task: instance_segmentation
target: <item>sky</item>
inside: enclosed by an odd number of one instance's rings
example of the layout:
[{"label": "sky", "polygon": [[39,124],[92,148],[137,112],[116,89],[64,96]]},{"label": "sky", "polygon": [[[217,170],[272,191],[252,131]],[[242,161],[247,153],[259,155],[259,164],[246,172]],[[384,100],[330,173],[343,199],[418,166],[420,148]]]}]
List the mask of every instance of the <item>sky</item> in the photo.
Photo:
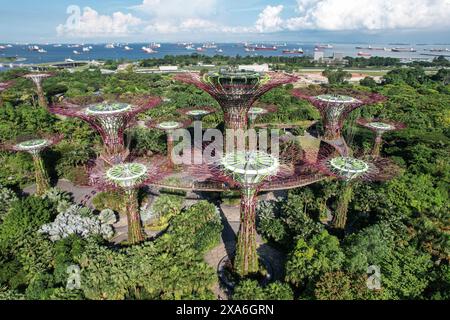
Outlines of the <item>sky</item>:
[{"label": "sky", "polygon": [[380,43],[388,42],[429,43],[450,43],[450,0],[121,0],[40,0],[18,0],[14,1],[0,0],[0,43],[11,42],[43,43],[48,42],[68,43],[77,42],[137,42],[208,41],[225,42],[248,41],[357,42]]}]

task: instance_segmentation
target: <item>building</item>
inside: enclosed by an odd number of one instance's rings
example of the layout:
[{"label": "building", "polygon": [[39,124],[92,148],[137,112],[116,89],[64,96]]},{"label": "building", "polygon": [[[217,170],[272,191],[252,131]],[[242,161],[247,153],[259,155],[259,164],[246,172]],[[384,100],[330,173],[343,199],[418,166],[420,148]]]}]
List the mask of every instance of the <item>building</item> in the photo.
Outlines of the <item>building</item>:
[{"label": "building", "polygon": [[333,55],[333,60],[336,62],[343,62],[344,58],[344,54],[341,52],[334,52]]},{"label": "building", "polygon": [[266,64],[257,65],[259,64],[254,64],[252,65],[239,65],[238,68],[240,70],[245,70],[259,72],[268,72],[269,70],[269,66],[270,65]]},{"label": "building", "polygon": [[178,71],[178,66],[159,66],[159,71],[164,72],[174,72]]},{"label": "building", "polygon": [[314,61],[322,61],[324,58],[324,52],[322,51],[315,51],[314,54]]}]

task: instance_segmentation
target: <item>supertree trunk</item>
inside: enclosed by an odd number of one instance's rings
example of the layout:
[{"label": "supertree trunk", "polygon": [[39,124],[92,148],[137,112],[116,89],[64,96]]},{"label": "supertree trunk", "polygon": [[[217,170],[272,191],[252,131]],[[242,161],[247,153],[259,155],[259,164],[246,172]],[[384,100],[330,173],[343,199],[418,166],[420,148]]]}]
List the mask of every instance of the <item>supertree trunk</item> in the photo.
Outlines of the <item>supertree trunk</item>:
[{"label": "supertree trunk", "polygon": [[167,135],[167,152],[168,166],[171,170],[172,169],[174,168],[173,157],[174,141],[172,133],[168,132]]},{"label": "supertree trunk", "polygon": [[38,97],[39,106],[43,108],[48,109],[48,103],[42,88],[42,85],[38,83],[37,85],[36,83],[36,89]]},{"label": "supertree trunk", "polygon": [[236,250],[236,254],[234,263],[234,267],[237,273],[241,276],[246,276],[250,274],[258,272],[259,269],[256,240],[256,212],[257,194],[256,190],[249,188],[242,189],[241,208],[240,207],[241,214],[241,218]]},{"label": "supertree trunk", "polygon": [[345,230],[347,220],[348,208],[352,198],[353,194],[353,187],[350,182],[346,182],[343,189],[341,194],[338,200],[337,207],[332,221],[332,225],[334,229],[339,230]]},{"label": "supertree trunk", "polygon": [[375,157],[379,157],[381,152],[382,142],[382,135],[378,133],[377,133],[373,149],[372,154]]},{"label": "supertree trunk", "polygon": [[243,130],[247,130],[248,126],[248,119],[247,112],[249,108],[247,107],[226,107],[228,108],[224,108],[224,117],[226,128],[227,129],[237,130],[241,129]]},{"label": "supertree trunk", "polygon": [[137,195],[137,190],[128,190],[125,194],[126,199],[125,208],[127,216],[128,226],[128,242],[131,244],[137,244],[142,242],[145,240],[145,236],[142,225],[139,210]]},{"label": "supertree trunk", "polygon": [[39,153],[32,155],[35,169],[36,191],[36,195],[40,196],[44,194],[45,194],[46,191],[50,189],[50,185],[48,176],[43,160]]}]

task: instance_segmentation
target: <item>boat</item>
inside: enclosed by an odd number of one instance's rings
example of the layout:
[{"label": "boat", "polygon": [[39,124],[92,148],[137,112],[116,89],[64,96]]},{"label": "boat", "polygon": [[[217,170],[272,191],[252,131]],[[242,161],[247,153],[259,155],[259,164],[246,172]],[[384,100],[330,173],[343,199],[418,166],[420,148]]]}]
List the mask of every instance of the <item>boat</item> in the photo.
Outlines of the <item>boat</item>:
[{"label": "boat", "polygon": [[84,52],[90,52],[91,49],[88,47],[83,47],[82,50]]},{"label": "boat", "polygon": [[62,45],[60,44],[54,44],[53,47],[58,48],[58,47],[62,47]]},{"label": "boat", "polygon": [[202,52],[206,51],[204,48],[200,47],[199,47],[195,50],[198,52]]},{"label": "boat", "polygon": [[146,46],[142,47],[142,49],[145,53],[152,54],[156,53],[158,52],[154,50],[150,47],[144,47]]},{"label": "boat", "polygon": [[319,44],[315,46],[315,48],[320,49],[333,49],[334,47],[330,44],[323,45]]},{"label": "boat", "polygon": [[297,48],[299,49],[285,50],[281,51],[284,53],[282,54],[303,54],[304,52],[302,48]]},{"label": "boat", "polygon": [[251,47],[246,47],[245,50],[247,52],[254,52],[255,50],[255,48]]},{"label": "boat", "polygon": [[194,46],[192,45],[188,45],[184,48],[187,50],[195,50]]},{"label": "boat", "polygon": [[217,45],[213,42],[211,43],[207,43],[203,44],[203,48],[208,49],[216,49],[217,47]]},{"label": "boat", "polygon": [[76,62],[72,59],[68,58],[67,58],[66,57],[65,62],[70,63]]},{"label": "boat", "polygon": [[394,52],[416,52],[416,49],[412,48],[403,48],[395,47],[397,48],[392,48],[391,51]]},{"label": "boat", "polygon": [[124,50],[129,51],[133,50],[134,49],[128,46],[126,46],[125,45]]},{"label": "boat", "polygon": [[216,52],[219,53],[223,53],[223,49],[216,49]]},{"label": "boat", "polygon": [[370,53],[362,52],[361,51],[357,53],[358,56],[363,57],[371,57],[372,55]]},{"label": "boat", "polygon": [[74,49],[73,54],[78,55],[82,54],[76,50],[75,51]]},{"label": "boat", "polygon": [[161,48],[161,44],[153,42],[149,45],[149,49],[150,48],[154,49]]},{"label": "boat", "polygon": [[269,47],[267,47],[263,45],[259,46],[258,45],[254,47],[255,50],[260,51],[275,51],[279,49],[275,46]]},{"label": "boat", "polygon": [[36,52],[41,53],[47,53],[47,51],[45,49],[41,48]]},{"label": "boat", "polygon": [[115,48],[114,44],[108,44],[104,47],[107,49],[114,49]]},{"label": "boat", "polygon": [[2,50],[6,49],[6,46],[0,46],[0,50]]},{"label": "boat", "polygon": [[33,46],[29,46],[28,49],[30,51],[39,51],[40,49],[40,47],[36,45],[31,45]]}]

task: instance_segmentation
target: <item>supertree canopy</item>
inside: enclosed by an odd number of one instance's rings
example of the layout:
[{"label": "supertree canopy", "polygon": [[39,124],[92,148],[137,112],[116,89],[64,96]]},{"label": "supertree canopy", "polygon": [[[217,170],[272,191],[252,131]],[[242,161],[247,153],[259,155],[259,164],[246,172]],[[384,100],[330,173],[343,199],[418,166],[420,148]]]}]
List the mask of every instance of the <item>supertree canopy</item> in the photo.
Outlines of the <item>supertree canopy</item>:
[{"label": "supertree canopy", "polygon": [[12,141],[8,142],[3,145],[4,148],[12,151],[21,152],[26,152],[32,155],[35,170],[36,192],[37,195],[41,195],[45,193],[50,187],[50,183],[49,179],[41,154],[44,149],[56,144],[62,139],[61,135],[57,134],[53,135],[25,136],[16,139]]},{"label": "supertree canopy", "polygon": [[125,161],[129,154],[129,151],[124,142],[124,131],[133,124],[137,114],[144,112],[158,105],[162,101],[158,98],[149,96],[122,96],[114,95],[112,96],[94,96],[71,99],[66,99],[51,106],[49,110],[53,113],[71,117],[76,117],[86,122],[101,135],[103,142],[103,150],[101,154],[102,159],[108,163],[113,164],[118,164]]},{"label": "supertree canopy", "polygon": [[144,241],[145,237],[141,221],[137,193],[139,188],[147,183],[152,183],[162,178],[165,174],[163,160],[154,159],[151,164],[137,160],[133,161],[135,162],[118,164],[106,169],[102,164],[99,164],[91,170],[91,184],[101,190],[112,190],[116,189],[121,190],[124,194],[124,211],[127,215],[128,229],[128,243],[135,244]]},{"label": "supertree canopy", "polygon": [[274,72],[258,73],[260,72],[229,69],[223,69],[219,71],[207,73],[202,76],[197,73],[191,73],[179,74],[174,79],[194,85],[210,94],[219,104],[223,110],[225,124],[227,129],[239,129],[246,130],[248,123],[247,115],[250,108],[255,101],[266,92],[278,86],[296,81],[297,77],[284,73]]},{"label": "supertree canopy", "polygon": [[146,123],[147,127],[164,131],[166,133],[167,145],[167,154],[168,166],[173,169],[173,159],[174,139],[173,132],[178,129],[186,128],[193,122],[188,119],[183,119],[178,121],[172,120],[152,120]]},{"label": "supertree canopy", "polygon": [[273,113],[277,111],[277,107],[273,105],[268,105],[270,106],[255,106],[250,108],[248,112],[248,118],[250,123],[250,127],[254,127],[253,126],[257,118],[264,115],[271,113]]},{"label": "supertree canopy", "polygon": [[376,103],[384,101],[384,97],[378,94],[364,92],[351,90],[346,90],[340,91],[334,90],[320,89],[311,91],[307,89],[298,89],[293,91],[293,95],[301,99],[307,100],[317,108],[321,115],[324,129],[324,140],[332,144],[339,149],[340,153],[344,155],[348,155],[348,147],[341,135],[341,131],[345,120],[352,111],[362,106]]},{"label": "supertree canopy", "polygon": [[334,147],[329,146],[321,149],[317,162],[313,165],[324,174],[344,181],[344,187],[339,197],[335,214],[333,218],[332,225],[336,230],[344,230],[346,225],[348,206],[351,201],[353,194],[353,183],[357,181],[369,182],[376,181],[386,181],[393,178],[398,172],[399,168],[388,159],[377,157],[367,157],[359,158],[344,156],[340,155]]},{"label": "supertree canopy", "polygon": [[365,119],[361,118],[357,119],[357,123],[361,126],[373,131],[376,133],[376,136],[372,154],[374,157],[378,157],[380,154],[382,143],[382,137],[385,132],[401,130],[407,127],[402,123],[388,120],[374,119]]},{"label": "supertree canopy", "polygon": [[45,95],[42,86],[42,81],[47,78],[51,77],[54,75],[51,73],[32,73],[30,74],[24,75],[25,78],[32,80],[36,87],[36,91],[38,95],[39,102],[39,106],[40,106],[47,109],[48,107],[47,98],[46,100]]},{"label": "supertree canopy", "polygon": [[212,107],[206,106],[197,106],[199,107],[195,107],[178,109],[177,112],[183,115],[187,116],[192,117],[194,121],[199,121],[203,119],[206,116],[215,112],[216,112],[216,109]]}]

